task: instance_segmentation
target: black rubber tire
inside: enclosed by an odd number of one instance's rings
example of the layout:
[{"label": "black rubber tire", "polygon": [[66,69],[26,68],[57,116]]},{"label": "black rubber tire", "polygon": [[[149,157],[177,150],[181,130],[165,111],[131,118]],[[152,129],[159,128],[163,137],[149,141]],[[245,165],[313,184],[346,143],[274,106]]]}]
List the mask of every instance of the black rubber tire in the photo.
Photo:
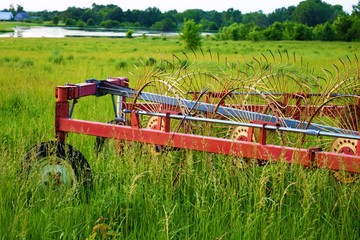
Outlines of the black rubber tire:
[{"label": "black rubber tire", "polygon": [[86,190],[90,189],[92,185],[92,174],[89,163],[85,158],[81,153],[81,152],[72,147],[71,145],[62,143],[57,141],[51,141],[47,142],[44,142],[32,148],[26,155],[24,159],[21,163],[21,168],[22,176],[29,180],[31,173],[34,169],[33,169],[38,163],[52,157],[56,159],[57,165],[62,166],[60,162],[63,161],[71,166],[73,171],[76,182],[78,188],[82,188]]}]

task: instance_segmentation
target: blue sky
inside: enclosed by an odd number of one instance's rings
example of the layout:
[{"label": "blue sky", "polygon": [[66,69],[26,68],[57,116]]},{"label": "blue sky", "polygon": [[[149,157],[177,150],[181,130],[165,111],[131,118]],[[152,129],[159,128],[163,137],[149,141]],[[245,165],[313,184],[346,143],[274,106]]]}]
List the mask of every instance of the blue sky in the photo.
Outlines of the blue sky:
[{"label": "blue sky", "polygon": [[[217,1],[213,0],[155,0],[149,1],[127,0],[120,1],[110,0],[101,0],[96,2],[96,4],[116,4],[124,10],[131,9],[136,9],[143,10],[149,7],[157,7],[163,12],[170,10],[175,9],[181,12],[187,9],[202,9],[206,11],[212,10],[223,11],[232,8],[239,10],[243,13],[246,13],[261,10],[265,13],[273,12],[276,8],[287,7],[292,5],[296,6],[301,1],[295,0],[252,0],[248,1],[230,0]],[[57,0],[53,1],[35,0],[0,0],[0,9],[9,8],[10,4],[19,5],[23,6],[26,11],[57,10],[62,11],[69,7],[74,6],[83,8],[90,7],[96,1],[92,0]],[[352,5],[357,5],[359,0],[325,0],[325,2],[333,5],[337,4],[342,5],[344,10],[351,13],[352,9]]]}]

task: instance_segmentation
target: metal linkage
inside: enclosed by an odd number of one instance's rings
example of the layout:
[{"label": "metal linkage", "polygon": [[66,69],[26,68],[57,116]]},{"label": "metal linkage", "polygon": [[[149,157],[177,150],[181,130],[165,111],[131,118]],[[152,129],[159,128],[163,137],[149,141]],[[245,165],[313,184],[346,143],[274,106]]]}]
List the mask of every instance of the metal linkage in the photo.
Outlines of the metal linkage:
[{"label": "metal linkage", "polygon": [[[295,129],[312,130],[316,132],[322,132],[337,133],[341,133],[347,135],[358,135],[358,132],[351,130],[334,127],[321,124],[308,123],[308,122],[291,119],[289,118],[277,117],[273,115],[266,114],[245,110],[224,106],[218,106],[213,104],[201,102],[197,102],[185,99],[179,99],[172,97],[146,92],[141,92],[138,97],[139,99],[146,100],[150,100],[155,103],[171,105],[177,107],[185,106],[189,109],[193,109],[196,111],[207,113],[215,113],[230,118],[236,116],[236,118],[252,121],[259,119],[271,123],[276,123],[280,122],[289,128]],[[136,90],[120,86],[103,80],[98,87],[98,91],[102,94],[110,94],[129,97],[131,98],[137,95],[137,91]]]},{"label": "metal linkage", "polygon": [[[360,140],[360,135],[341,134],[336,132],[329,132],[317,130],[309,129],[300,129],[288,127],[284,127],[271,125],[261,124],[256,123],[240,122],[225,120],[208,118],[202,117],[203,118],[196,117],[179,115],[160,113],[148,112],[136,110],[134,114],[152,116],[182,120],[187,120],[194,121],[211,123],[220,124],[231,126],[239,126],[257,128],[263,128],[267,130],[286,132],[298,133],[317,137],[324,136],[338,138],[345,138],[349,139]],[[124,113],[130,113],[133,111],[124,109]]]},{"label": "metal linkage", "polygon": [[141,128],[139,124],[138,116],[134,111],[131,118],[132,120],[131,126],[116,125],[104,123],[64,118],[60,118],[58,130],[67,133],[75,133],[116,139],[121,140],[132,141],[176,148],[192,150],[250,158],[269,161],[279,161],[302,165],[308,167],[314,166],[323,167],[334,170],[345,170],[349,172],[360,172],[360,156],[343,154],[338,153],[324,152],[317,148],[306,149],[304,148],[297,148],[252,142],[211,137],[182,133],[164,131],[155,129]]},{"label": "metal linkage", "polygon": [[[76,133],[108,138],[154,144],[171,148],[181,148],[200,151],[273,161],[282,161],[299,164],[308,167],[312,166],[325,167],[336,171],[343,170],[354,173],[360,172],[360,148],[358,143],[360,137],[357,131],[339,128],[318,124],[311,124],[288,118],[279,118],[286,125],[282,126],[272,124],[280,120],[275,116],[223,106],[217,106],[213,104],[173,97],[147,92],[140,92],[128,87],[128,80],[124,78],[112,78],[102,81],[90,80],[82,84],[62,86],[56,88],[56,98],[55,125],[56,135],[61,142],[65,141],[67,133]],[[306,149],[268,144],[264,141],[256,142],[227,139],[186,133],[170,132],[170,119],[205,122],[216,124],[222,124],[226,126],[241,126],[262,129],[266,139],[265,130],[290,132],[315,136],[324,136],[343,139],[354,139],[357,146],[352,155],[339,152],[324,152],[317,148]],[[121,105],[116,111],[121,112],[119,116],[130,114],[130,126],[71,119],[69,113],[69,101],[92,95],[101,97],[107,94],[120,97]],[[156,104],[165,104],[180,108],[185,105],[188,109],[207,113],[210,112],[229,117],[237,116],[247,121],[235,121],[202,117],[196,117],[188,115],[179,115],[168,113],[151,112],[138,110],[131,110],[127,108],[127,98],[135,98],[133,97]],[[139,119],[139,115],[148,115],[165,119],[165,130],[142,128]],[[260,118],[269,124],[259,124],[252,121]]]}]

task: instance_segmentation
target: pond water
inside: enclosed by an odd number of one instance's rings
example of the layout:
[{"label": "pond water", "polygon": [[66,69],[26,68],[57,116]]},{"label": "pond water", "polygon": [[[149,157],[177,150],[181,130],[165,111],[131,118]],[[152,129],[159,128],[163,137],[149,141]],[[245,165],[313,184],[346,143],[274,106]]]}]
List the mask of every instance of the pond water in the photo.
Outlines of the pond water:
[{"label": "pond water", "polygon": [[[41,37],[50,38],[54,38],[75,37],[110,37],[119,38],[126,37],[127,30],[125,29],[122,31],[111,31],[105,30],[91,31],[75,29],[59,27],[44,27],[41,26],[37,27],[14,27],[14,32],[8,33],[4,33],[0,34],[0,37],[12,37],[35,38],[43,38]],[[177,33],[166,33],[146,31],[136,31],[131,35],[134,37],[142,36],[144,34],[148,36],[170,36],[177,35]]]}]

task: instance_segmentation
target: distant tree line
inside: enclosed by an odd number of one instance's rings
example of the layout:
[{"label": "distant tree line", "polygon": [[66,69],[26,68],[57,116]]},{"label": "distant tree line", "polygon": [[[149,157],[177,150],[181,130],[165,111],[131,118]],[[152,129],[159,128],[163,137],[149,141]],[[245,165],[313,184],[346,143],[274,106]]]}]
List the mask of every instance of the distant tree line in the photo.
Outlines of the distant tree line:
[{"label": "distant tree line", "polygon": [[353,8],[352,13],[346,13],[341,5],[332,5],[320,0],[306,0],[301,2],[296,6],[285,7],[277,9],[270,14],[266,14],[261,11],[253,12],[244,14],[240,11],[232,8],[222,12],[212,11],[205,11],[198,9],[192,9],[181,12],[173,10],[162,13],[157,7],[150,7],[144,10],[127,10],[125,11],[116,5],[99,5],[94,3],[91,8],[84,8],[70,7],[64,11],[48,11],[34,12],[30,13],[34,21],[43,22],[50,22],[55,25],[62,24],[66,26],[91,27],[118,28],[144,28],[162,31],[166,32],[171,31],[178,31],[183,28],[184,23],[184,19],[191,20],[202,29],[201,31],[211,32],[215,33],[216,38],[220,40],[293,40],[356,41],[360,41],[360,1]]},{"label": "distant tree line", "polygon": [[271,14],[264,16],[260,12],[248,14],[247,17],[252,16],[253,18],[251,21],[247,20],[244,15],[243,21],[239,23],[235,22],[228,26],[223,26],[219,31],[216,37],[223,40],[251,40],[255,41],[262,40],[303,40],[340,41],[360,41],[360,1],[354,6],[351,14],[345,13],[340,5],[331,5],[319,0],[307,0],[299,3],[298,7],[293,7],[277,9]]}]

